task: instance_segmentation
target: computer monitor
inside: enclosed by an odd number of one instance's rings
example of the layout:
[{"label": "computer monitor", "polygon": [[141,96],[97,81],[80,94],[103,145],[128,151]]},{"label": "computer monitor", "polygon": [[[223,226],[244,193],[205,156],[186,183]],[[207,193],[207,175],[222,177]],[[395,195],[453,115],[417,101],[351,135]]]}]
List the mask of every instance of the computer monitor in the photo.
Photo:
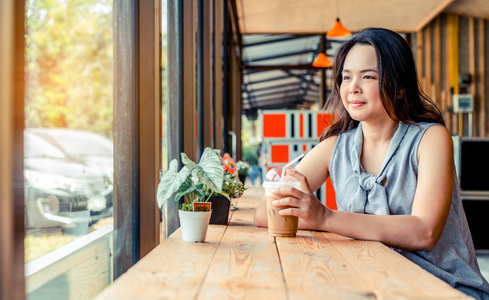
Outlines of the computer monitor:
[{"label": "computer monitor", "polygon": [[485,138],[460,138],[460,154],[459,170],[460,186],[462,191],[484,191],[489,192],[489,139]]}]

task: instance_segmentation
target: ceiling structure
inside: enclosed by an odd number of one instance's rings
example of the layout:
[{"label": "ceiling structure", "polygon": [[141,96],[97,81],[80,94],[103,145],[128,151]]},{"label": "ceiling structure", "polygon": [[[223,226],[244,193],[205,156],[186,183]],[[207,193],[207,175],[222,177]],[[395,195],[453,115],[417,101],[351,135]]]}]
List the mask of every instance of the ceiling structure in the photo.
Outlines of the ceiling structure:
[{"label": "ceiling structure", "polygon": [[[424,27],[441,13],[455,13],[461,15],[489,19],[489,0],[319,0],[235,0],[237,21],[242,40],[242,59],[243,79],[242,97],[244,114],[254,119],[258,109],[307,108],[320,108],[321,73],[319,69],[310,67],[319,50],[321,36],[331,28],[338,14],[343,25],[354,33],[366,27],[384,27],[400,33],[416,32]],[[329,39],[326,43],[326,53],[329,59],[333,61],[333,55],[345,40]],[[326,72],[326,78],[331,75],[329,68]],[[326,86],[327,91],[331,88]]]},{"label": "ceiling structure", "polygon": [[236,0],[240,30],[242,34],[267,33],[320,33],[327,32],[332,26],[337,16],[337,7],[341,21],[350,31],[358,31],[366,27],[385,27],[397,32],[410,32],[419,30],[455,0],[382,0],[308,0],[304,1],[290,0]]}]

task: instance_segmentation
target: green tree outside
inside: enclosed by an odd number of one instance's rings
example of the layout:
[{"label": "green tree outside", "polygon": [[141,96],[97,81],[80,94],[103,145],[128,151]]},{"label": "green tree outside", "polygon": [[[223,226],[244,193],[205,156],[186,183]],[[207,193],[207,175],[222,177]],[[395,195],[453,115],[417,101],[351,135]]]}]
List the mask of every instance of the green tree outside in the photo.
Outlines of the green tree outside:
[{"label": "green tree outside", "polygon": [[59,127],[91,131],[112,138],[113,106],[113,39],[112,0],[26,0],[26,86],[25,123],[26,127]]}]

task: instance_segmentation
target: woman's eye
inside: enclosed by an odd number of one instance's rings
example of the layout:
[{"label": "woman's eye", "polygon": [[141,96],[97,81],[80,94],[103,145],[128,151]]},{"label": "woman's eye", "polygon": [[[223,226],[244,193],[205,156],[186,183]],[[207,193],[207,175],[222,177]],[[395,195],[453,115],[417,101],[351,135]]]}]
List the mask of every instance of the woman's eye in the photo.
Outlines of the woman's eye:
[{"label": "woman's eye", "polygon": [[375,79],[375,77],[369,75],[365,75],[364,78],[367,79]]},{"label": "woman's eye", "polygon": [[343,80],[347,80],[351,78],[348,76],[343,76]]}]

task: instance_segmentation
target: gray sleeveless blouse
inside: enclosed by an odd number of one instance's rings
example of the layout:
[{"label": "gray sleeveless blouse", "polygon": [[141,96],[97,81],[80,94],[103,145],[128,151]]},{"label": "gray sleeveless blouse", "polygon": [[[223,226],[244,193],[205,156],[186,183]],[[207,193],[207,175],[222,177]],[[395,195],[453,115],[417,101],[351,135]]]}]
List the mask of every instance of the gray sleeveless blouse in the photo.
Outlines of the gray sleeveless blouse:
[{"label": "gray sleeveless blouse", "polygon": [[[416,189],[418,171],[417,150],[424,133],[435,123],[419,123],[415,125],[400,124],[392,140],[378,177],[365,172],[360,164],[363,136],[360,122],[358,127],[344,132],[338,136],[332,155],[330,165],[330,174],[332,183],[335,190],[338,210],[360,213],[383,215],[410,215]],[[457,177],[454,173],[454,185],[451,208],[442,235],[433,250],[428,252],[418,251],[395,250],[407,258],[459,290],[478,299],[489,299],[489,284],[482,276],[479,269],[472,240],[459,194]]]}]

